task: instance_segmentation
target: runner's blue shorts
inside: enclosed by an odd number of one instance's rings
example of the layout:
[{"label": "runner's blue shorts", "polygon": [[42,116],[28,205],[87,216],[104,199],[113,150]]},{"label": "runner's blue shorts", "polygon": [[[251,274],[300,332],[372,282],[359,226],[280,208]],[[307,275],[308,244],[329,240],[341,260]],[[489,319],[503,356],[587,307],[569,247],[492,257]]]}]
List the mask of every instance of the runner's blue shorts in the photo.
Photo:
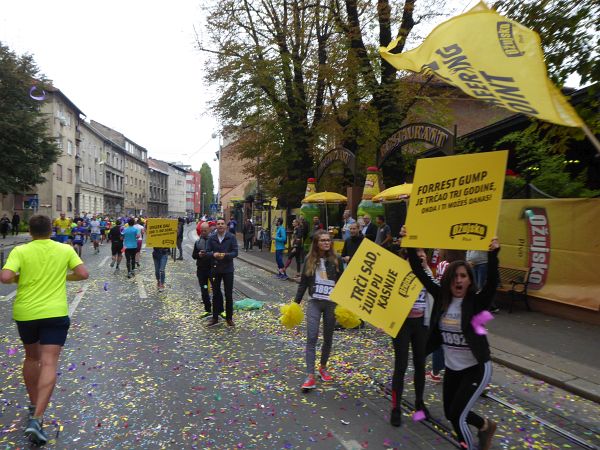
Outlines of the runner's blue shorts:
[{"label": "runner's blue shorts", "polygon": [[67,315],[61,317],[47,318],[28,321],[16,321],[17,326],[20,337],[23,343],[27,345],[39,342],[42,345],[57,345],[64,346],[70,325],[70,319]]}]

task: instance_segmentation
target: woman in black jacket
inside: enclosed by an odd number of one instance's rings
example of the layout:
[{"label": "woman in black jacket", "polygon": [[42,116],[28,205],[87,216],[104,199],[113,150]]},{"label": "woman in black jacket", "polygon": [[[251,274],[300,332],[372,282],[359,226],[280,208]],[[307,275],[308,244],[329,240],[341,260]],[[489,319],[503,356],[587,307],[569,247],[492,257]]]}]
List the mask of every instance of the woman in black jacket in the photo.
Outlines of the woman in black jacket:
[{"label": "woman in black jacket", "polygon": [[[464,261],[453,261],[446,270],[439,285],[424,270],[414,248],[408,248],[409,260],[413,271],[434,299],[434,303],[430,323],[430,334],[426,348],[427,355],[443,345],[446,367],[443,383],[443,399],[445,415],[452,424],[462,446],[469,450],[477,448],[468,425],[474,426],[478,429],[479,449],[488,450],[497,425],[487,418],[483,418],[471,410],[479,397],[491,379],[492,369],[489,346],[486,336],[476,333],[471,323],[474,316],[489,308],[496,292],[499,244],[497,239],[493,239],[489,246],[488,259],[488,274],[485,286],[478,293],[471,266]],[[402,238],[407,234],[404,226],[401,232]]]},{"label": "woman in black jacket", "polygon": [[321,380],[328,381],[332,379],[327,370],[327,364],[331,350],[335,323],[335,317],[334,312],[336,304],[328,297],[343,271],[343,265],[341,259],[334,251],[330,235],[325,230],[319,230],[314,233],[311,249],[305,261],[295,300],[297,304],[301,302],[305,292],[308,288],[310,299],[306,311],[307,336],[306,353],[307,377],[301,388],[305,391],[316,388],[315,374],[316,348],[321,317],[323,317],[323,342],[321,350],[320,366],[318,370]]}]

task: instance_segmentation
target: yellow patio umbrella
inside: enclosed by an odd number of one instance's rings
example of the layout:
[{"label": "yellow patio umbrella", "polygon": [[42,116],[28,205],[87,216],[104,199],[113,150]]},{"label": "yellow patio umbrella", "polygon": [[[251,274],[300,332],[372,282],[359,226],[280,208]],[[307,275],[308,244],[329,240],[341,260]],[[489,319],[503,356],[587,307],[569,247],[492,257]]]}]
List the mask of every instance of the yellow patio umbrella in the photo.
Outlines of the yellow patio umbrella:
[{"label": "yellow patio umbrella", "polygon": [[312,194],[306,197],[302,201],[302,203],[311,203],[324,204],[325,208],[326,230],[329,228],[328,223],[328,211],[327,204],[338,204],[347,202],[347,197],[337,193],[324,191]]},{"label": "yellow patio umbrella", "polygon": [[312,194],[306,197],[302,201],[302,203],[323,203],[327,204],[328,203],[332,204],[339,203],[343,203],[347,202],[347,197],[337,193],[324,191],[325,192],[320,192]]},{"label": "yellow patio umbrella", "polygon": [[409,198],[411,194],[413,185],[410,183],[404,183],[404,184],[391,187],[381,192],[373,197],[372,201],[376,202],[389,201],[393,201],[404,200]]}]

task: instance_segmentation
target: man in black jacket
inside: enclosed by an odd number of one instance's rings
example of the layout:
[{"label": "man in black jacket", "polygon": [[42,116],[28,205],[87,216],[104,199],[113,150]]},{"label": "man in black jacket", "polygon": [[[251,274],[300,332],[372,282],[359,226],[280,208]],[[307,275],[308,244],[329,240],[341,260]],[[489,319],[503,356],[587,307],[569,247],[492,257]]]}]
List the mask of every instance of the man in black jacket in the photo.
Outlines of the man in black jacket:
[{"label": "man in black jacket", "polygon": [[211,327],[218,323],[219,316],[219,312],[223,310],[223,295],[221,291],[221,280],[224,284],[225,296],[225,303],[226,323],[231,327],[235,326],[233,320],[233,300],[234,266],[233,259],[238,256],[238,246],[236,237],[227,231],[227,227],[223,218],[217,219],[217,232],[209,236],[207,244],[206,253],[211,259],[213,282],[213,307],[212,311],[213,317],[207,326]]},{"label": "man in black jacket", "polygon": [[364,226],[362,232],[363,236],[370,240],[374,242],[376,240],[377,232],[377,226],[371,222],[371,220],[370,215],[366,214],[363,216]]},{"label": "man in black jacket", "polygon": [[365,237],[359,232],[358,223],[350,223],[349,226],[350,237],[344,241],[344,245],[342,251],[342,259],[344,263],[348,264],[362,242]]},{"label": "man in black jacket", "polygon": [[200,235],[195,244],[192,254],[192,258],[196,260],[197,270],[197,276],[200,286],[202,300],[204,305],[205,311],[200,318],[205,318],[212,315],[211,299],[208,287],[208,283],[211,282],[211,259],[206,253],[209,235],[209,225],[207,222],[203,222],[200,227],[201,231]]}]

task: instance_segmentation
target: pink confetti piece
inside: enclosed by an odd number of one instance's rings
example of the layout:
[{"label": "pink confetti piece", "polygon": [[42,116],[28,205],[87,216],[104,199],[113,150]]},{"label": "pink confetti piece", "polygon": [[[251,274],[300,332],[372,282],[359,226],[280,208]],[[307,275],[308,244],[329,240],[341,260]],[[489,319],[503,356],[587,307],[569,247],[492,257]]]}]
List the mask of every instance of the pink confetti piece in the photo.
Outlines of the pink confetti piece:
[{"label": "pink confetti piece", "polygon": [[424,411],[422,410],[418,410],[413,414],[412,419],[414,422],[418,422],[426,419],[426,416]]},{"label": "pink confetti piece", "polygon": [[476,334],[483,335],[487,334],[487,329],[485,328],[485,324],[494,318],[492,314],[489,311],[485,310],[480,313],[472,317],[471,324],[474,329]]}]

